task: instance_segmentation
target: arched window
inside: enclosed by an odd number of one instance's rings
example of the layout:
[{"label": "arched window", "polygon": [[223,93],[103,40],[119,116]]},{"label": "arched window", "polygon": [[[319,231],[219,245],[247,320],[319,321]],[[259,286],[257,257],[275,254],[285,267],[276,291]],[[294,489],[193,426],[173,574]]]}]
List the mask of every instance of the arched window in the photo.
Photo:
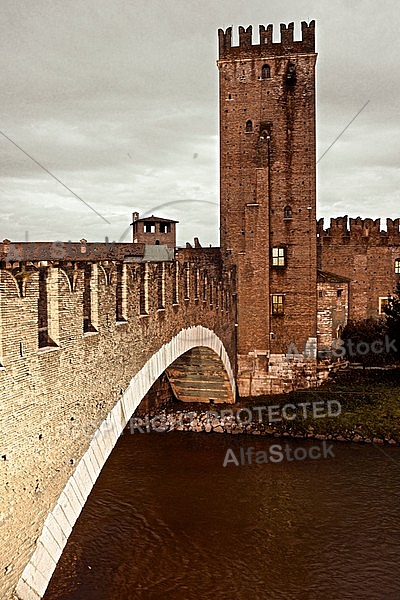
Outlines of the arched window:
[{"label": "arched window", "polygon": [[396,258],[398,259],[395,259],[395,272],[396,274],[400,274],[400,258]]},{"label": "arched window", "polygon": [[246,133],[254,132],[253,131],[253,125],[251,120],[247,120],[249,121],[246,121],[246,127],[245,129]]},{"label": "arched window", "polygon": [[267,64],[265,64],[264,66],[263,64],[261,76],[262,79],[266,79],[271,77],[270,70],[270,66]]},{"label": "arched window", "polygon": [[292,210],[291,206],[287,205],[284,209],[284,219],[292,219]]}]

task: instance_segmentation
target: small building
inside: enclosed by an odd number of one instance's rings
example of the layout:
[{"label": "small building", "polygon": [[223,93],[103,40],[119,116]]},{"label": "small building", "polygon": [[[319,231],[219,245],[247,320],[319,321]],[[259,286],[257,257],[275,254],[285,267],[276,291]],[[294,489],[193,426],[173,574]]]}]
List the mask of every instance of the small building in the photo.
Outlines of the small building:
[{"label": "small building", "polygon": [[147,245],[164,245],[171,249],[175,249],[176,245],[176,224],[179,221],[157,217],[153,215],[145,218],[139,218],[139,212],[134,212],[132,216],[133,236],[133,243],[143,243]]}]

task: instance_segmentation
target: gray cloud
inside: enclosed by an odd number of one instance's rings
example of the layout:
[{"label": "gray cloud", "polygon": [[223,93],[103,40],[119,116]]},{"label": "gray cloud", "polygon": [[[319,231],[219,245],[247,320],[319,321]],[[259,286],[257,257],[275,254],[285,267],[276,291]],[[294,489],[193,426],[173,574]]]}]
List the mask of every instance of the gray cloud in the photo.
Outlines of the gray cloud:
[{"label": "gray cloud", "polygon": [[[322,2],[284,1],[269,7],[257,0],[246,6],[237,0],[188,5],[181,0],[168,2],[88,1],[37,0],[34,4],[25,0],[3,6],[0,61],[2,76],[2,101],[0,105],[0,128],[112,223],[108,225],[37,167],[5,139],[0,139],[0,199],[1,207],[0,238],[23,239],[27,230],[31,239],[118,239],[130,222],[133,209],[143,213],[153,206],[183,199],[218,201],[218,112],[217,28],[273,22],[278,32],[280,22],[295,21],[298,34],[300,20],[317,19],[317,100],[318,153],[319,157],[369,98],[371,102],[318,165],[318,212],[320,216],[399,216],[399,143],[397,58],[400,44],[397,34],[397,5],[393,2]],[[170,205],[161,215],[179,220],[178,232],[180,245],[198,235],[204,244],[218,244],[218,211],[204,202]]]}]

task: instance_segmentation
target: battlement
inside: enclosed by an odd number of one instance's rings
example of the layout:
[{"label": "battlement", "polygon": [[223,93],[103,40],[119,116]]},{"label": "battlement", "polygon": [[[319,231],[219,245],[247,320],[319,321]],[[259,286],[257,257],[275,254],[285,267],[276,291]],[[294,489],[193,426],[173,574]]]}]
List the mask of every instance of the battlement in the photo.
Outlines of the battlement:
[{"label": "battlement", "polygon": [[228,60],[242,58],[260,58],[274,56],[294,54],[315,53],[315,22],[314,20],[307,24],[304,20],[302,23],[302,39],[298,41],[294,41],[294,22],[289,23],[288,25],[280,24],[280,42],[273,42],[273,25],[270,24],[265,28],[264,24],[259,26],[259,30],[260,44],[253,44],[253,30],[252,26],[245,27],[239,26],[239,46],[232,46],[232,27],[227,28],[225,33],[223,29],[218,29],[219,45],[219,60]]},{"label": "battlement", "polygon": [[69,242],[56,241],[54,242],[13,242],[7,239],[0,243],[0,263],[4,266],[9,263],[25,262],[29,261],[33,263],[44,261],[76,261],[123,260],[130,257],[143,258],[145,254],[145,244],[134,244],[130,242],[110,242],[107,237],[105,242],[88,242],[84,238],[78,242],[67,241]]},{"label": "battlement", "polygon": [[330,219],[330,227],[324,230],[324,220],[322,217],[317,223],[317,234],[320,244],[330,244],[366,243],[380,245],[400,245],[400,219],[386,219],[386,231],[381,229],[381,221],[379,218],[375,220],[368,218],[363,219],[360,217],[349,219],[347,215]]}]

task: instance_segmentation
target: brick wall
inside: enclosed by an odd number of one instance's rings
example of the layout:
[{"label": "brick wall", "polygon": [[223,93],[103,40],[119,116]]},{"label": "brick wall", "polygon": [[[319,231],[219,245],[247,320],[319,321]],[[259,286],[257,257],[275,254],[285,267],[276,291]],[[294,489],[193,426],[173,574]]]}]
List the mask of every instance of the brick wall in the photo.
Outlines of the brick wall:
[{"label": "brick wall", "polygon": [[[260,29],[260,44],[252,44],[252,29],[239,28],[239,47],[231,46],[231,27],[225,32],[219,30],[220,174],[221,221],[221,251],[225,265],[233,265],[237,268],[238,298],[238,383],[244,394],[248,395],[250,378],[259,380],[261,394],[268,377],[268,356],[284,353],[290,343],[300,344],[304,339],[315,338],[317,317],[316,278],[316,252],[315,99],[315,71],[314,22],[302,25],[303,41],[293,42],[293,24],[281,27],[281,43],[272,43],[272,26]],[[273,315],[272,299],[275,295],[283,298],[283,314]],[[284,252],[284,264],[276,267],[271,255],[274,247]],[[271,387],[267,385],[264,389],[265,394]]]},{"label": "brick wall", "polygon": [[[233,310],[232,296],[227,307],[194,299],[194,276],[190,277],[189,297],[184,301],[182,279],[179,277],[178,304],[172,305],[172,264],[165,264],[165,309],[158,309],[158,264],[148,264],[148,315],[140,315],[140,276],[142,265],[126,264],[126,321],[117,321],[116,307],[118,271],[114,262],[96,265],[91,277],[98,278],[94,286],[97,303],[92,309],[97,331],[83,332],[84,265],[67,266],[53,265],[46,267],[49,293],[48,301],[50,321],[58,313],[57,324],[51,325],[57,346],[38,347],[38,321],[39,271],[33,266],[23,265],[25,286],[21,286],[20,270],[0,268],[0,341],[1,345],[0,402],[0,597],[7,599],[31,555],[45,519],[90,441],[91,436],[119,398],[133,376],[158,349],[182,329],[200,324],[216,332],[223,342],[234,365]],[[181,273],[184,265],[177,263]]]},{"label": "brick wall", "polygon": [[347,216],[330,220],[330,228],[325,230],[323,218],[318,223],[318,265],[322,270],[341,275],[350,279],[349,302],[349,318],[356,319],[377,318],[379,314],[379,297],[387,297],[393,290],[400,278],[400,274],[395,274],[395,261],[400,258],[400,219],[386,219],[386,231],[382,231],[380,220],[364,219],[359,218],[348,220]]}]

